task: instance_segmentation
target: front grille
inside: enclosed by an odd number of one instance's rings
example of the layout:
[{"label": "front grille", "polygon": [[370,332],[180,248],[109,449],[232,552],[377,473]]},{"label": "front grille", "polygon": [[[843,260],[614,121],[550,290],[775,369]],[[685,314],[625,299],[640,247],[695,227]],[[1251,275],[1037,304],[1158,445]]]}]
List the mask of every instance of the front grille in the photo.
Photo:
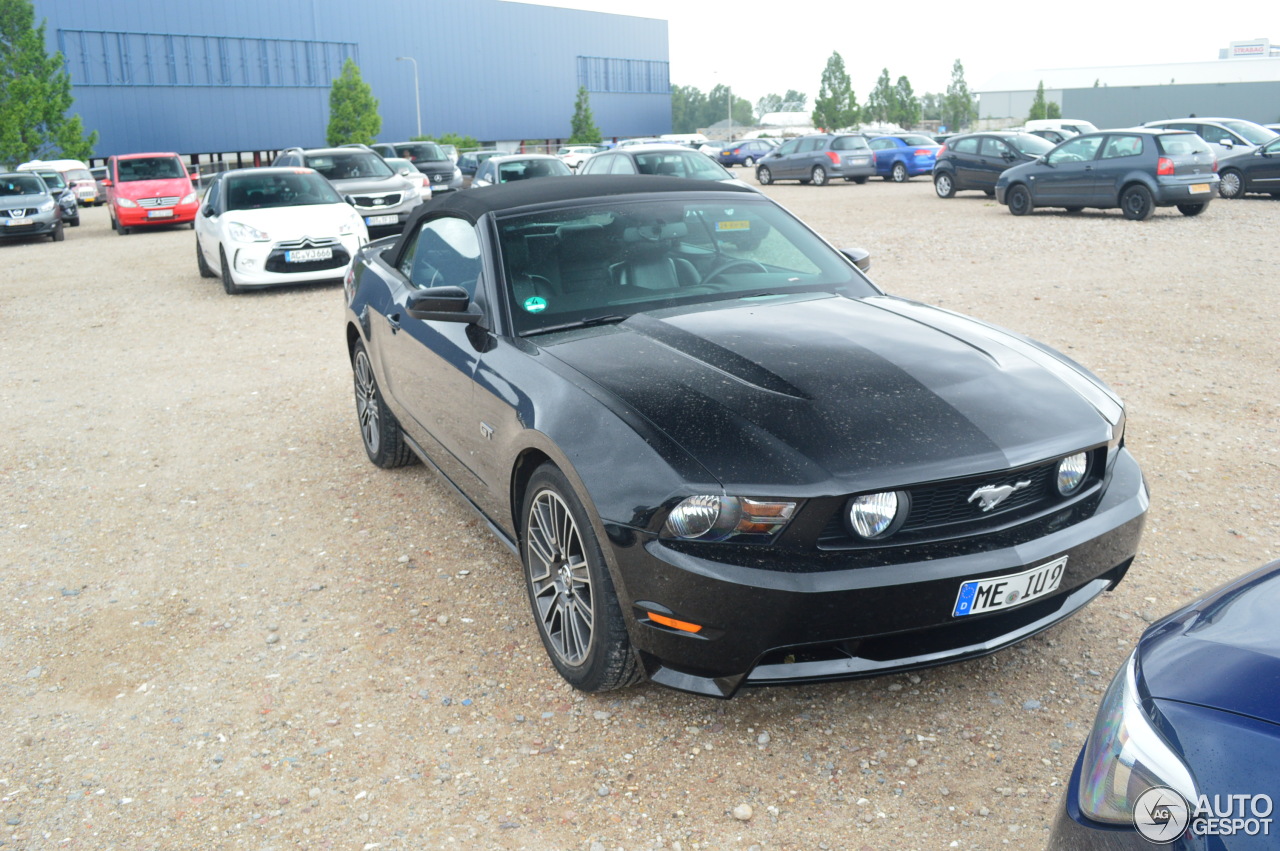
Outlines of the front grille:
[{"label": "front grille", "polygon": [[2,212],[7,218],[21,219],[33,214],[35,211],[30,209],[22,208],[13,208]]},{"label": "front grille", "polygon": [[393,207],[401,203],[402,193],[392,193],[387,195],[354,196],[355,206],[366,208],[374,208]]},{"label": "front grille", "polygon": [[[883,546],[887,544],[912,543],[975,534],[1057,508],[1089,492],[1100,479],[1106,450],[1090,452],[1090,462],[1085,482],[1077,492],[1069,497],[1060,496],[1056,488],[1057,459],[1023,468],[903,488],[910,497],[909,513],[901,528],[885,540],[867,541],[849,533],[845,523],[848,501],[842,500],[819,534],[818,547],[828,549]],[[986,486],[997,487],[1018,487],[988,512],[981,509],[981,498],[973,499],[975,491]]]},{"label": "front grille", "polygon": [[304,237],[297,240],[277,242],[275,248],[283,250],[289,250],[310,248],[331,247],[336,247],[341,245],[340,240],[334,237],[324,238],[318,238]]},{"label": "front grille", "polygon": [[164,207],[171,207],[177,205],[180,200],[176,195],[172,197],[166,197],[138,199],[137,203],[141,207],[147,208]]}]

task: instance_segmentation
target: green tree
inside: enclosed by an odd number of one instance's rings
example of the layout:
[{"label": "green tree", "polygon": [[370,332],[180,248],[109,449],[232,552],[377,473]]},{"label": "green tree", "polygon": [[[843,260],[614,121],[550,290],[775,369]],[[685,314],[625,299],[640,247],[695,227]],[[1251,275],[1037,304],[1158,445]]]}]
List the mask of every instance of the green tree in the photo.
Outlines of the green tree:
[{"label": "green tree", "polygon": [[86,136],[79,115],[66,115],[73,102],[70,78],[64,68],[64,58],[60,52],[50,56],[45,53],[45,20],[35,27],[34,8],[29,0],[0,0],[0,163],[8,162],[15,165],[34,158],[47,158],[57,155],[72,159],[88,159],[99,138],[95,131]]},{"label": "green tree", "polygon": [[1062,116],[1060,107],[1055,101],[1049,101],[1046,107],[1046,118],[1051,119],[1060,119]]},{"label": "green tree", "polygon": [[890,80],[888,68],[884,68],[876,84],[868,96],[863,111],[864,119],[883,124],[893,121],[896,110],[896,92]]},{"label": "green tree", "polygon": [[1047,118],[1047,108],[1043,81],[1040,81],[1029,113],[1028,120],[1041,120]]},{"label": "green tree", "polygon": [[702,119],[706,108],[706,95],[695,86],[686,86],[672,85],[671,89],[672,107],[672,128],[674,133],[696,133]]},{"label": "green tree", "polygon": [[912,87],[907,77],[903,75],[897,79],[894,89],[894,100],[895,112],[891,119],[904,129],[911,129],[918,124],[921,119],[922,113],[921,103],[915,95]]},{"label": "green tree", "polygon": [[758,121],[766,114],[781,111],[784,101],[782,96],[775,93],[770,93],[757,100],[755,107],[755,113]]},{"label": "green tree", "polygon": [[585,86],[580,86],[578,90],[571,125],[571,135],[568,141],[572,144],[594,144],[600,142],[602,138],[600,130],[595,123],[589,100],[589,95]]},{"label": "green tree", "polygon": [[943,100],[942,123],[949,132],[958,132],[969,126],[977,117],[977,107],[965,81],[963,67],[960,60],[956,59],[953,66],[952,79]]},{"label": "green tree", "polygon": [[942,111],[943,96],[935,93],[926,93],[921,96],[920,101],[923,120],[941,121]]},{"label": "green tree", "polygon": [[327,143],[332,146],[350,143],[373,144],[381,129],[381,120],[378,110],[378,101],[373,95],[371,87],[363,81],[358,66],[349,56],[344,63],[340,77],[333,81],[329,100],[330,117],[326,135]]},{"label": "green tree", "polygon": [[451,133],[446,133],[437,138],[431,135],[412,136],[409,141],[425,141],[454,145],[458,151],[464,151],[476,149],[480,147],[478,140],[474,137]]},{"label": "green tree", "polygon": [[783,100],[782,109],[786,111],[793,111],[800,112],[804,111],[807,101],[807,95],[799,91],[788,89],[781,100]]},{"label": "green tree", "polygon": [[860,112],[854,92],[841,55],[834,51],[829,58],[822,74],[820,88],[811,117],[815,127],[833,130],[850,127],[859,121]]},{"label": "green tree", "polygon": [[743,98],[733,96],[730,87],[719,83],[707,95],[703,106],[702,119],[697,127],[708,127],[714,124],[727,121],[732,114],[732,122],[735,127],[749,127],[755,125],[754,110],[750,102]]}]

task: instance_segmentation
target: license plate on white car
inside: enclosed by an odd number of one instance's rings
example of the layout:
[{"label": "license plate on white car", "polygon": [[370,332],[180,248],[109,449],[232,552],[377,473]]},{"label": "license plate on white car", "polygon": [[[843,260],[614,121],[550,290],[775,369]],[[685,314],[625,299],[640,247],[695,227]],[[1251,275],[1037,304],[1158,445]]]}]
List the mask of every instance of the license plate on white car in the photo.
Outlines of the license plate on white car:
[{"label": "license plate on white car", "polygon": [[148,218],[169,218],[174,216],[174,211],[171,209],[164,209],[160,210],[151,210],[147,211]]},{"label": "license plate on white car", "polygon": [[1057,590],[1061,583],[1068,557],[1064,556],[1052,561],[1019,573],[965,582],[961,585],[953,611],[953,616],[959,617],[1012,607],[1047,595]]},{"label": "license plate on white car", "polygon": [[365,219],[366,225],[371,226],[389,225],[396,224],[398,220],[397,215],[383,215],[381,216],[370,216]]},{"label": "license plate on white car", "polygon": [[314,248],[285,251],[285,258],[287,263],[297,263],[308,262],[331,259],[333,255],[332,248]]}]

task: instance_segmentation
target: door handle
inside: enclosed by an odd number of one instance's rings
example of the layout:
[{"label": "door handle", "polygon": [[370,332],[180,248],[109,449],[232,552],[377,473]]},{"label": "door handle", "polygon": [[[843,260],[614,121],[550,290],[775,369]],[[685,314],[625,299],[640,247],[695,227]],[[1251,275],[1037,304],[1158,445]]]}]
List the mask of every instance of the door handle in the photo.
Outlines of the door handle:
[{"label": "door handle", "polygon": [[394,334],[398,332],[401,328],[400,319],[400,314],[396,313],[387,317],[387,321],[391,331]]}]

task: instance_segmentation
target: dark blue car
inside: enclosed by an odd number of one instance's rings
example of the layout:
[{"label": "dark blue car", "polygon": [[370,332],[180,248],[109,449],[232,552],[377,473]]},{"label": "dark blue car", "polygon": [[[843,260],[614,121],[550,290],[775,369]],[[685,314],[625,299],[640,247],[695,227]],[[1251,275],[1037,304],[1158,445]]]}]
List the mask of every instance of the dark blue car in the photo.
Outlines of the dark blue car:
[{"label": "dark blue car", "polygon": [[904,182],[914,176],[932,173],[937,155],[942,146],[929,137],[921,134],[898,134],[872,138],[869,144],[874,153],[876,173],[887,181]]},{"label": "dark blue car", "polygon": [[1048,846],[1051,851],[1149,849],[1155,843],[1178,851],[1280,848],[1280,813],[1273,812],[1273,800],[1280,792],[1280,707],[1280,561],[1275,561],[1162,619],[1148,628],[1102,699],[1094,727],[1076,764]]},{"label": "dark blue car", "polygon": [[717,159],[720,164],[727,167],[741,165],[750,168],[765,155],[773,151],[776,146],[774,142],[758,139],[752,139],[733,143],[721,149]]}]

